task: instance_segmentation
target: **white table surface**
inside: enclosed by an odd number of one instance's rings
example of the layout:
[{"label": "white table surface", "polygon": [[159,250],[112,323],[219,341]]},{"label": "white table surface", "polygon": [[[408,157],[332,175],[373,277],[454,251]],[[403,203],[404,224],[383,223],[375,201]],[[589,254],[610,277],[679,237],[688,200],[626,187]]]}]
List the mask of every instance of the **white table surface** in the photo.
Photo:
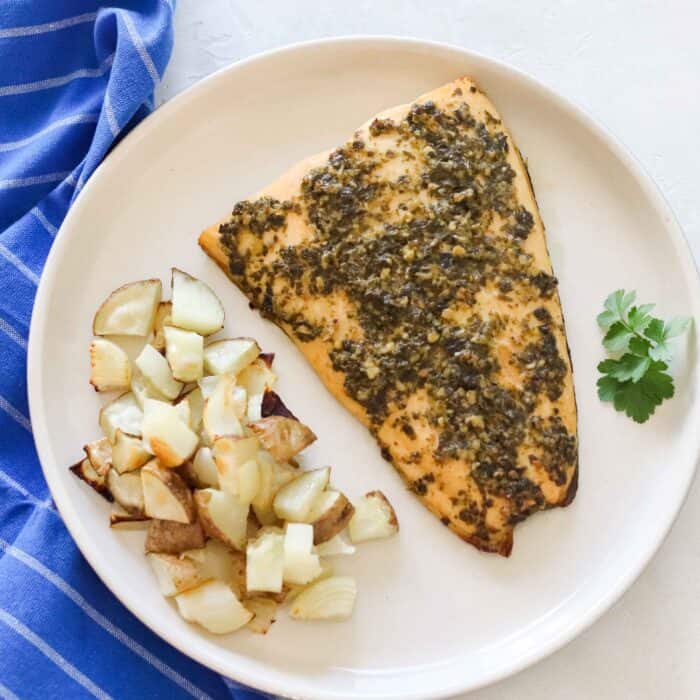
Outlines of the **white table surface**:
[{"label": "white table surface", "polygon": [[[347,34],[395,34],[448,42],[503,60],[527,72],[580,105],[612,131],[637,156],[668,198],[689,240],[697,260],[700,255],[700,135],[700,2],[694,0],[363,0],[177,0],[174,53],[158,95],[160,103],[216,69],[261,51],[308,39]],[[700,699],[700,483],[697,479],[681,514],[664,546],[636,583],[610,612],[564,649],[531,668],[503,682],[468,695],[469,700],[540,700],[544,697],[580,700]],[[660,477],[673,464],[659,465]]]}]

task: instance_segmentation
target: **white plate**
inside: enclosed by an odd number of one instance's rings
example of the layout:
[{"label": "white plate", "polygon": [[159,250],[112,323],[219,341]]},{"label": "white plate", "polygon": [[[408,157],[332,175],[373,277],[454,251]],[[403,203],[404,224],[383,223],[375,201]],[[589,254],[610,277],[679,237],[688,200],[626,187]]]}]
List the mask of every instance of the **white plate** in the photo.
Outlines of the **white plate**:
[{"label": "white plate", "polygon": [[[303,44],[254,58],[217,73],[163,106],[122,142],[91,179],[65,221],[42,276],[32,324],[29,353],[29,388],[32,423],[41,461],[56,502],[77,544],[102,579],[131,611],[174,646],[212,668],[248,684],[277,693],[308,698],[422,698],[443,696],[478,687],[521,669],[563,645],[610,606],[646,565],[672,524],[693,477],[700,438],[694,338],[682,340],[673,370],[681,391],[641,427],[597,400],[595,367],[603,354],[595,318],[607,293],[621,286],[638,289],[643,301],[657,301],[660,313],[700,315],[698,279],[688,250],[670,210],[638,165],[616,142],[576,108],[523,74],[486,58],[445,46],[401,39],[357,38]],[[407,492],[363,428],[337,405],[284,335],[248,309],[246,301],[195,245],[198,231],[302,157],[341,142],[374,112],[412,98],[464,73],[474,76],[499,107],[529,163],[561,289],[573,359],[580,412],[580,492],[571,507],[537,515],[517,528],[511,559],[481,554],[452,535]],[[352,563],[359,583],[359,599],[353,621],[338,624],[294,623],[283,614],[266,638],[241,632],[221,639],[183,622],[158,591],[142,552],[142,534],[111,532],[107,526],[107,506],[69,473],[66,467],[79,457],[81,444],[98,434],[96,415],[99,401],[87,383],[91,316],[107,292],[128,281],[167,273],[172,264],[206,280],[225,301],[229,332],[258,337],[265,349],[276,353],[282,396],[321,437],[306,457],[306,465],[333,464],[336,482],[354,495],[380,487],[396,505],[402,528],[399,538],[363,546]]]}]

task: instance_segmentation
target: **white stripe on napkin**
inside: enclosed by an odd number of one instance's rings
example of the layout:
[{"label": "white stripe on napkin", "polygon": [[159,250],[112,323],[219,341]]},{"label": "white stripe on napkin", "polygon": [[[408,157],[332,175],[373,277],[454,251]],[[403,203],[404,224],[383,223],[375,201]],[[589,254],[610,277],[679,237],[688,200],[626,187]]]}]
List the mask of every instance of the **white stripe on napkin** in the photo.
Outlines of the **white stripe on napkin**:
[{"label": "white stripe on napkin", "polygon": [[104,96],[104,105],[107,121],[113,136],[117,137],[120,131],[120,129],[111,103],[111,99],[109,95],[109,90],[107,89]]},{"label": "white stripe on napkin", "polygon": [[20,347],[25,350],[27,349],[27,344],[24,338],[8,323],[4,319],[0,318],[0,330],[12,340]]},{"label": "white stripe on napkin", "polygon": [[121,14],[136,49],[155,85],[159,82],[160,77],[156,68],[136,28],[130,15],[127,11],[123,11]]},{"label": "white stripe on napkin", "polygon": [[0,548],[8,554],[33,570],[55,586],[80,608],[89,617],[106,631],[195,698],[202,700],[213,700],[212,698],[151,653],[134,640],[88,603],[79,592],[41,562],[22,550],[0,538]]},{"label": "white stripe on napkin", "polygon": [[20,700],[18,696],[16,695],[8,688],[0,682],[0,697],[4,700]]},{"label": "white stripe on napkin", "polygon": [[91,12],[51,22],[35,25],[11,28],[0,30],[0,39],[7,38],[36,35],[55,31],[80,24],[93,21],[97,17],[97,12]]},{"label": "white stripe on napkin", "polygon": [[42,225],[53,238],[58,232],[58,228],[51,223],[37,206],[29,212],[42,224]]},{"label": "white stripe on napkin", "polygon": [[86,690],[100,700],[112,700],[110,695],[106,693],[92,681],[69,662],[47,643],[36,634],[8,612],[0,608],[0,620],[19,635],[36,648],[57,666]]},{"label": "white stripe on napkin", "polygon": [[46,134],[63,127],[76,124],[89,123],[96,123],[100,115],[95,114],[85,113],[72,115],[55,121],[38,131],[25,138],[16,141],[0,142],[0,152],[4,152],[20,148],[31,143]]},{"label": "white stripe on napkin", "polygon": [[20,84],[10,85],[0,87],[0,97],[8,95],[14,95],[43,90],[64,85],[76,79],[100,77],[108,71],[114,59],[114,54],[110,54],[102,63],[98,68],[86,69],[80,69],[68,74],[33,82]]},{"label": "white stripe on napkin", "polygon": [[35,506],[40,508],[54,511],[54,509],[51,505],[41,501],[24,488],[22,485],[1,469],[0,470],[0,481],[3,481],[22,495],[27,500]]},{"label": "white stripe on napkin", "polygon": [[0,189],[12,189],[50,183],[62,180],[66,178],[71,174],[70,171],[63,171],[22,178],[13,178],[0,180]]},{"label": "white stripe on napkin", "polygon": [[39,283],[39,277],[16,256],[16,255],[0,242],[0,255],[13,265],[13,266],[37,286]]},{"label": "white stripe on napkin", "polygon": [[28,418],[11,404],[0,394],[0,408],[8,415],[29,432],[32,432],[31,424]]}]

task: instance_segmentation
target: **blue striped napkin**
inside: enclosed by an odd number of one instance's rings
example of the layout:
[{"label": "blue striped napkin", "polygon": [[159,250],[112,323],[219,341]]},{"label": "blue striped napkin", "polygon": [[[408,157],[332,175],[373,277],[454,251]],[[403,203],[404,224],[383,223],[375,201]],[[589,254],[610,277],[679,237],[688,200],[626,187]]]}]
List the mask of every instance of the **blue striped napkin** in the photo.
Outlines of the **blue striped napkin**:
[{"label": "blue striped napkin", "polygon": [[260,694],[245,690],[188,659],[150,632],[111,595],[80,555],[62,523],[42,477],[33,442],[26,395],[26,345],[32,305],[45,258],[68,209],[93,171],[119,138],[153,109],[153,93],[171,54],[173,3],[169,0],[116,0],[107,7],[94,0],[0,0],[0,657],[0,698],[74,699],[93,696],[99,698],[262,698]]}]

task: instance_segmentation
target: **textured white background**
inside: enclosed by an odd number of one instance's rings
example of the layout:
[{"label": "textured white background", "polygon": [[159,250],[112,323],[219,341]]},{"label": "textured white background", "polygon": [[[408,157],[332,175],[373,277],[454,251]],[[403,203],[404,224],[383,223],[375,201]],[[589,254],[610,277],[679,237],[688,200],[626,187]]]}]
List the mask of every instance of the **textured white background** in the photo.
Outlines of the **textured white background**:
[{"label": "textured white background", "polygon": [[[700,254],[700,20],[700,0],[548,0],[178,0],[175,49],[158,98],[164,101],[216,69],[257,52],[308,39],[347,34],[395,34],[448,42],[495,57],[522,69],[579,104],[611,130],[638,157],[669,200],[690,241],[696,260]],[[588,631],[555,655],[511,679],[469,695],[469,700],[540,700],[544,697],[570,700],[643,700],[700,698],[700,480],[696,483],[676,524],[657,557],[621,601]],[[659,465],[660,478],[673,464]]]}]

